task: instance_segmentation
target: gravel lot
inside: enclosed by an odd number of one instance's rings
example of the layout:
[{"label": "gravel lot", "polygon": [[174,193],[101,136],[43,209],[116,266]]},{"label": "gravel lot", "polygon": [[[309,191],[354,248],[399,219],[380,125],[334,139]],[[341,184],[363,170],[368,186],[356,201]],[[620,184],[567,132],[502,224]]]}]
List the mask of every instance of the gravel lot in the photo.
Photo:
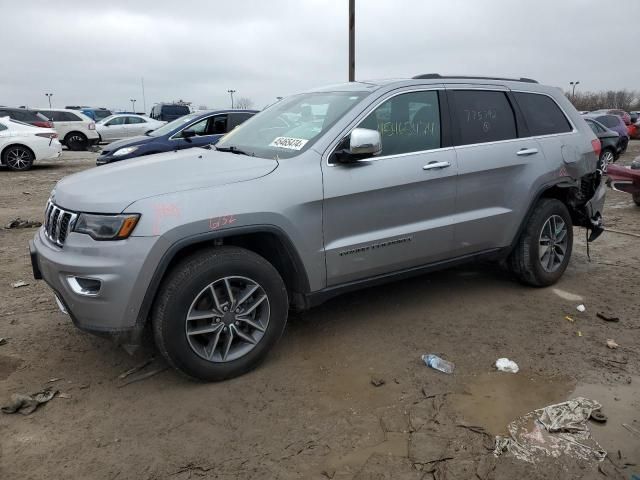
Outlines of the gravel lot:
[{"label": "gravel lot", "polygon": [[[369,479],[491,479],[606,478],[599,471],[569,458],[551,459],[534,467],[512,458],[494,458],[489,449],[493,435],[500,434],[511,420],[536,408],[581,395],[600,401],[609,420],[604,426],[593,425],[593,435],[610,454],[600,467],[611,478],[629,478],[640,471],[640,438],[621,426],[623,422],[640,431],[640,307],[638,301],[640,238],[607,232],[591,246],[589,263],[582,229],[577,231],[572,261],[563,279],[553,288],[533,289],[515,283],[497,265],[477,264],[345,295],[291,320],[282,341],[261,368],[240,378],[216,384],[195,384],[168,370],[143,381],[120,387],[119,375],[156,353],[150,343],[131,356],[108,341],[79,332],[56,306],[46,284],[32,280],[27,245],[35,229],[0,229],[0,336],[8,339],[0,348],[0,400],[4,404],[13,393],[33,393],[50,384],[69,398],[56,397],[29,416],[0,414],[0,479],[186,479],[190,478]],[[16,217],[39,220],[50,191],[59,178],[94,166],[96,154],[65,151],[61,160],[40,163],[31,171],[17,174],[0,168],[0,222],[4,225]],[[609,191],[605,216],[608,227],[640,235],[640,211],[628,195]],[[456,373],[448,376],[424,367],[419,355],[432,351],[456,363]],[[491,366],[499,356],[515,360],[522,370],[516,375],[496,373]],[[640,153],[640,142],[635,141],[620,162],[627,164]],[[620,323],[608,323],[596,317],[597,311],[620,317]],[[615,351],[606,347],[607,338],[621,345]],[[30,285],[14,289],[10,284],[21,279]],[[487,435],[459,425],[481,426]],[[384,380],[384,385],[373,387],[371,378]],[[583,314],[575,309],[581,302],[587,307]]]}]

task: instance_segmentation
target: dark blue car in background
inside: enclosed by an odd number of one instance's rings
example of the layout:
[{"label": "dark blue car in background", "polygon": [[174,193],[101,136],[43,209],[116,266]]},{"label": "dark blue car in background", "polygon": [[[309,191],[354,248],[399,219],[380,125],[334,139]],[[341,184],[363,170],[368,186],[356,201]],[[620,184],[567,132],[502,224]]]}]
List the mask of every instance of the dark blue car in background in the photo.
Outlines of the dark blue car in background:
[{"label": "dark blue car in background", "polygon": [[108,144],[102,149],[101,154],[96,161],[97,165],[101,165],[135,157],[211,144],[215,144],[221,136],[259,112],[255,110],[224,110],[218,111],[198,112],[183,116],[145,135],[118,141]]}]

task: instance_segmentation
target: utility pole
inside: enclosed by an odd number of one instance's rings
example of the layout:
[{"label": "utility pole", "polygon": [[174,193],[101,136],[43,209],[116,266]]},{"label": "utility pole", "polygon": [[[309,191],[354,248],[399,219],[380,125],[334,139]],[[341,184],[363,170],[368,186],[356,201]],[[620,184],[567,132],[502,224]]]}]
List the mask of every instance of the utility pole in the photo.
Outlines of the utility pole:
[{"label": "utility pole", "polygon": [[135,105],[136,99],[130,99],[130,100],[132,104],[132,113],[135,113]]},{"label": "utility pole", "polygon": [[144,81],[144,77],[141,77],[142,94],[143,98],[143,110],[146,114],[146,101],[145,92]]},{"label": "utility pole", "polygon": [[226,91],[230,94],[231,100],[231,109],[233,109],[234,108],[233,95],[236,91],[237,90],[232,89],[230,89]]},{"label": "utility pole", "polygon": [[51,98],[53,95],[53,93],[45,93],[45,97],[46,95],[48,98],[49,108],[52,108]]},{"label": "utility pole", "polygon": [[349,0],[349,82],[355,82],[355,0]]}]

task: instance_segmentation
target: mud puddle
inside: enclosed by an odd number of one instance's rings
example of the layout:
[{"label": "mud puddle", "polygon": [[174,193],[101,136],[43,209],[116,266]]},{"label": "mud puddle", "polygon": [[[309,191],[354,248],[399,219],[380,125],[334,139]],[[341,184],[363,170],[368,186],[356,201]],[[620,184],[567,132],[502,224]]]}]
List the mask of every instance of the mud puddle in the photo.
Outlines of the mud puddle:
[{"label": "mud puddle", "polygon": [[623,424],[628,425],[637,432],[640,432],[640,377],[631,377],[631,383],[627,385],[604,385],[590,384],[578,385],[571,394],[571,398],[580,396],[598,401],[602,406],[602,410],[608,418],[606,423],[602,424],[589,422],[593,437],[608,453],[611,458],[619,464],[634,463],[640,472],[640,435],[635,434],[625,428]]},{"label": "mud puddle", "polygon": [[507,433],[507,425],[515,419],[538,408],[563,401],[568,398],[575,386],[570,380],[562,377],[548,378],[528,375],[524,372],[513,374],[497,372],[490,372],[473,377],[465,387],[463,393],[450,395],[449,399],[454,410],[458,412],[467,424],[481,426],[492,435],[502,435]]}]

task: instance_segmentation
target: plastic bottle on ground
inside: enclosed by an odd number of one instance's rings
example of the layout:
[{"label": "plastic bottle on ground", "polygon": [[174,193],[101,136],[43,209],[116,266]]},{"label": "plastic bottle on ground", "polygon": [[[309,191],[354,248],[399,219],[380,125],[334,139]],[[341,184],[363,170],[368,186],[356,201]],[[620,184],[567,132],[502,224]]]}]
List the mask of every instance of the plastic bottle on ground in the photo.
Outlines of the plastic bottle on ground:
[{"label": "plastic bottle on ground", "polygon": [[433,354],[426,354],[421,357],[424,363],[429,367],[445,373],[449,374],[453,373],[455,367],[454,363],[445,360]]}]

